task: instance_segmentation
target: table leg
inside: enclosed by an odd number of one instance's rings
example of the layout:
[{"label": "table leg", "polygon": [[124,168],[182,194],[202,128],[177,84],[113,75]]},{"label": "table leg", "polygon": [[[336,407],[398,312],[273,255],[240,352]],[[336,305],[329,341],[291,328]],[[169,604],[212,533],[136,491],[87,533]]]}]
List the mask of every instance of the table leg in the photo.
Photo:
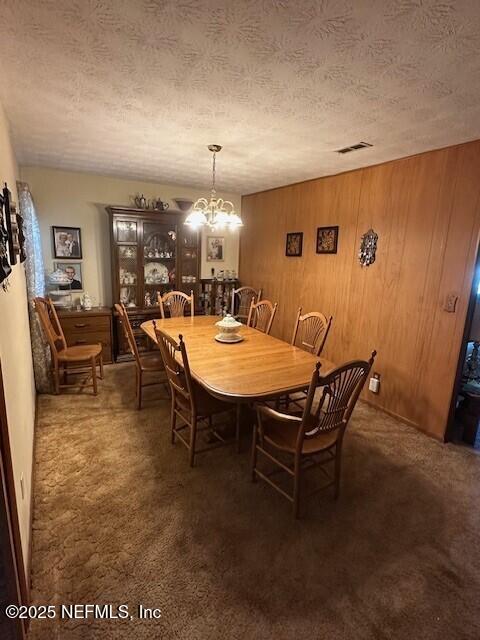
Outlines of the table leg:
[{"label": "table leg", "polygon": [[236,447],[237,453],[240,453],[241,449],[240,444],[240,437],[241,415],[241,403],[237,403],[236,408]]}]

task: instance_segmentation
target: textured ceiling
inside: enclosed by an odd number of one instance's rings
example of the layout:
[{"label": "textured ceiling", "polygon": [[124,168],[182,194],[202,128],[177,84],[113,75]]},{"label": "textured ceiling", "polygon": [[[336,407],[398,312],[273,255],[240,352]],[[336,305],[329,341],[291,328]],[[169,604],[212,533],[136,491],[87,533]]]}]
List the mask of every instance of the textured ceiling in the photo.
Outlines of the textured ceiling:
[{"label": "textured ceiling", "polygon": [[[209,186],[211,157],[205,146],[213,142],[226,146],[218,159],[218,188],[222,190],[246,193],[379,162],[480,137],[480,0],[0,0],[2,31],[0,42],[0,96],[12,126],[13,137],[20,164],[32,164],[197,186]],[[371,142],[374,147],[343,156],[333,151],[360,141]]]}]

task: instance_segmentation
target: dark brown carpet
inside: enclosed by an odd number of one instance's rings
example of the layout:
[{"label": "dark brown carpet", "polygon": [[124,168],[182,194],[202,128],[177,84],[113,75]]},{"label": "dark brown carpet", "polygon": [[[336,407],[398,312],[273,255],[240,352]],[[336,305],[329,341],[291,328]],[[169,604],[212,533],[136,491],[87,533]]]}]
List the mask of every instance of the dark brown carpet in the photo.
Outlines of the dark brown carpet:
[{"label": "dark brown carpet", "polygon": [[[179,444],[171,447],[168,430],[168,404],[163,390],[147,389],[145,410],[134,410],[132,368],[130,364],[107,367],[99,397],[84,395],[41,396],[37,439],[33,553],[33,599],[36,604],[85,603],[128,603],[135,620],[33,621],[30,634],[32,640],[185,638],[189,639],[367,639],[478,640],[480,636],[480,456],[466,448],[441,444],[364,405],[358,405],[347,433],[341,498],[336,504],[328,491],[313,498],[302,521],[293,522],[289,503],[263,483],[251,484],[248,469],[247,438],[242,455],[226,447],[199,456],[197,468],[188,469],[186,450]],[[160,621],[141,621],[135,618],[138,603],[163,610]]]}]

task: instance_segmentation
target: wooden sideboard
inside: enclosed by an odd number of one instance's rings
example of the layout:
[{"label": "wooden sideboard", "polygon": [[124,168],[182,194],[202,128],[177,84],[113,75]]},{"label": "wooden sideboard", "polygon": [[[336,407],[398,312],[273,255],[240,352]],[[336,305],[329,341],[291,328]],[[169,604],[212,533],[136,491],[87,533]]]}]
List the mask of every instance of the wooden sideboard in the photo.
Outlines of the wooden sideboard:
[{"label": "wooden sideboard", "polygon": [[113,363],[113,357],[112,309],[106,307],[95,307],[88,311],[64,310],[57,310],[58,315],[68,346],[101,343],[103,348],[103,357],[104,363]]}]

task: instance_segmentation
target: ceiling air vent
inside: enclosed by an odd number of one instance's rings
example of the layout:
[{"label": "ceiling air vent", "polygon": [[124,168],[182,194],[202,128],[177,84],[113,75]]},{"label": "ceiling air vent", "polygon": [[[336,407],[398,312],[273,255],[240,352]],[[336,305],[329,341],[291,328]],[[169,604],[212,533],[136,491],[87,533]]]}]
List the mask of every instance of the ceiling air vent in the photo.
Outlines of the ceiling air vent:
[{"label": "ceiling air vent", "polygon": [[365,148],[372,147],[373,145],[369,143],[363,142],[359,142],[359,143],[337,150],[336,152],[340,154],[344,154],[348,153]]}]

